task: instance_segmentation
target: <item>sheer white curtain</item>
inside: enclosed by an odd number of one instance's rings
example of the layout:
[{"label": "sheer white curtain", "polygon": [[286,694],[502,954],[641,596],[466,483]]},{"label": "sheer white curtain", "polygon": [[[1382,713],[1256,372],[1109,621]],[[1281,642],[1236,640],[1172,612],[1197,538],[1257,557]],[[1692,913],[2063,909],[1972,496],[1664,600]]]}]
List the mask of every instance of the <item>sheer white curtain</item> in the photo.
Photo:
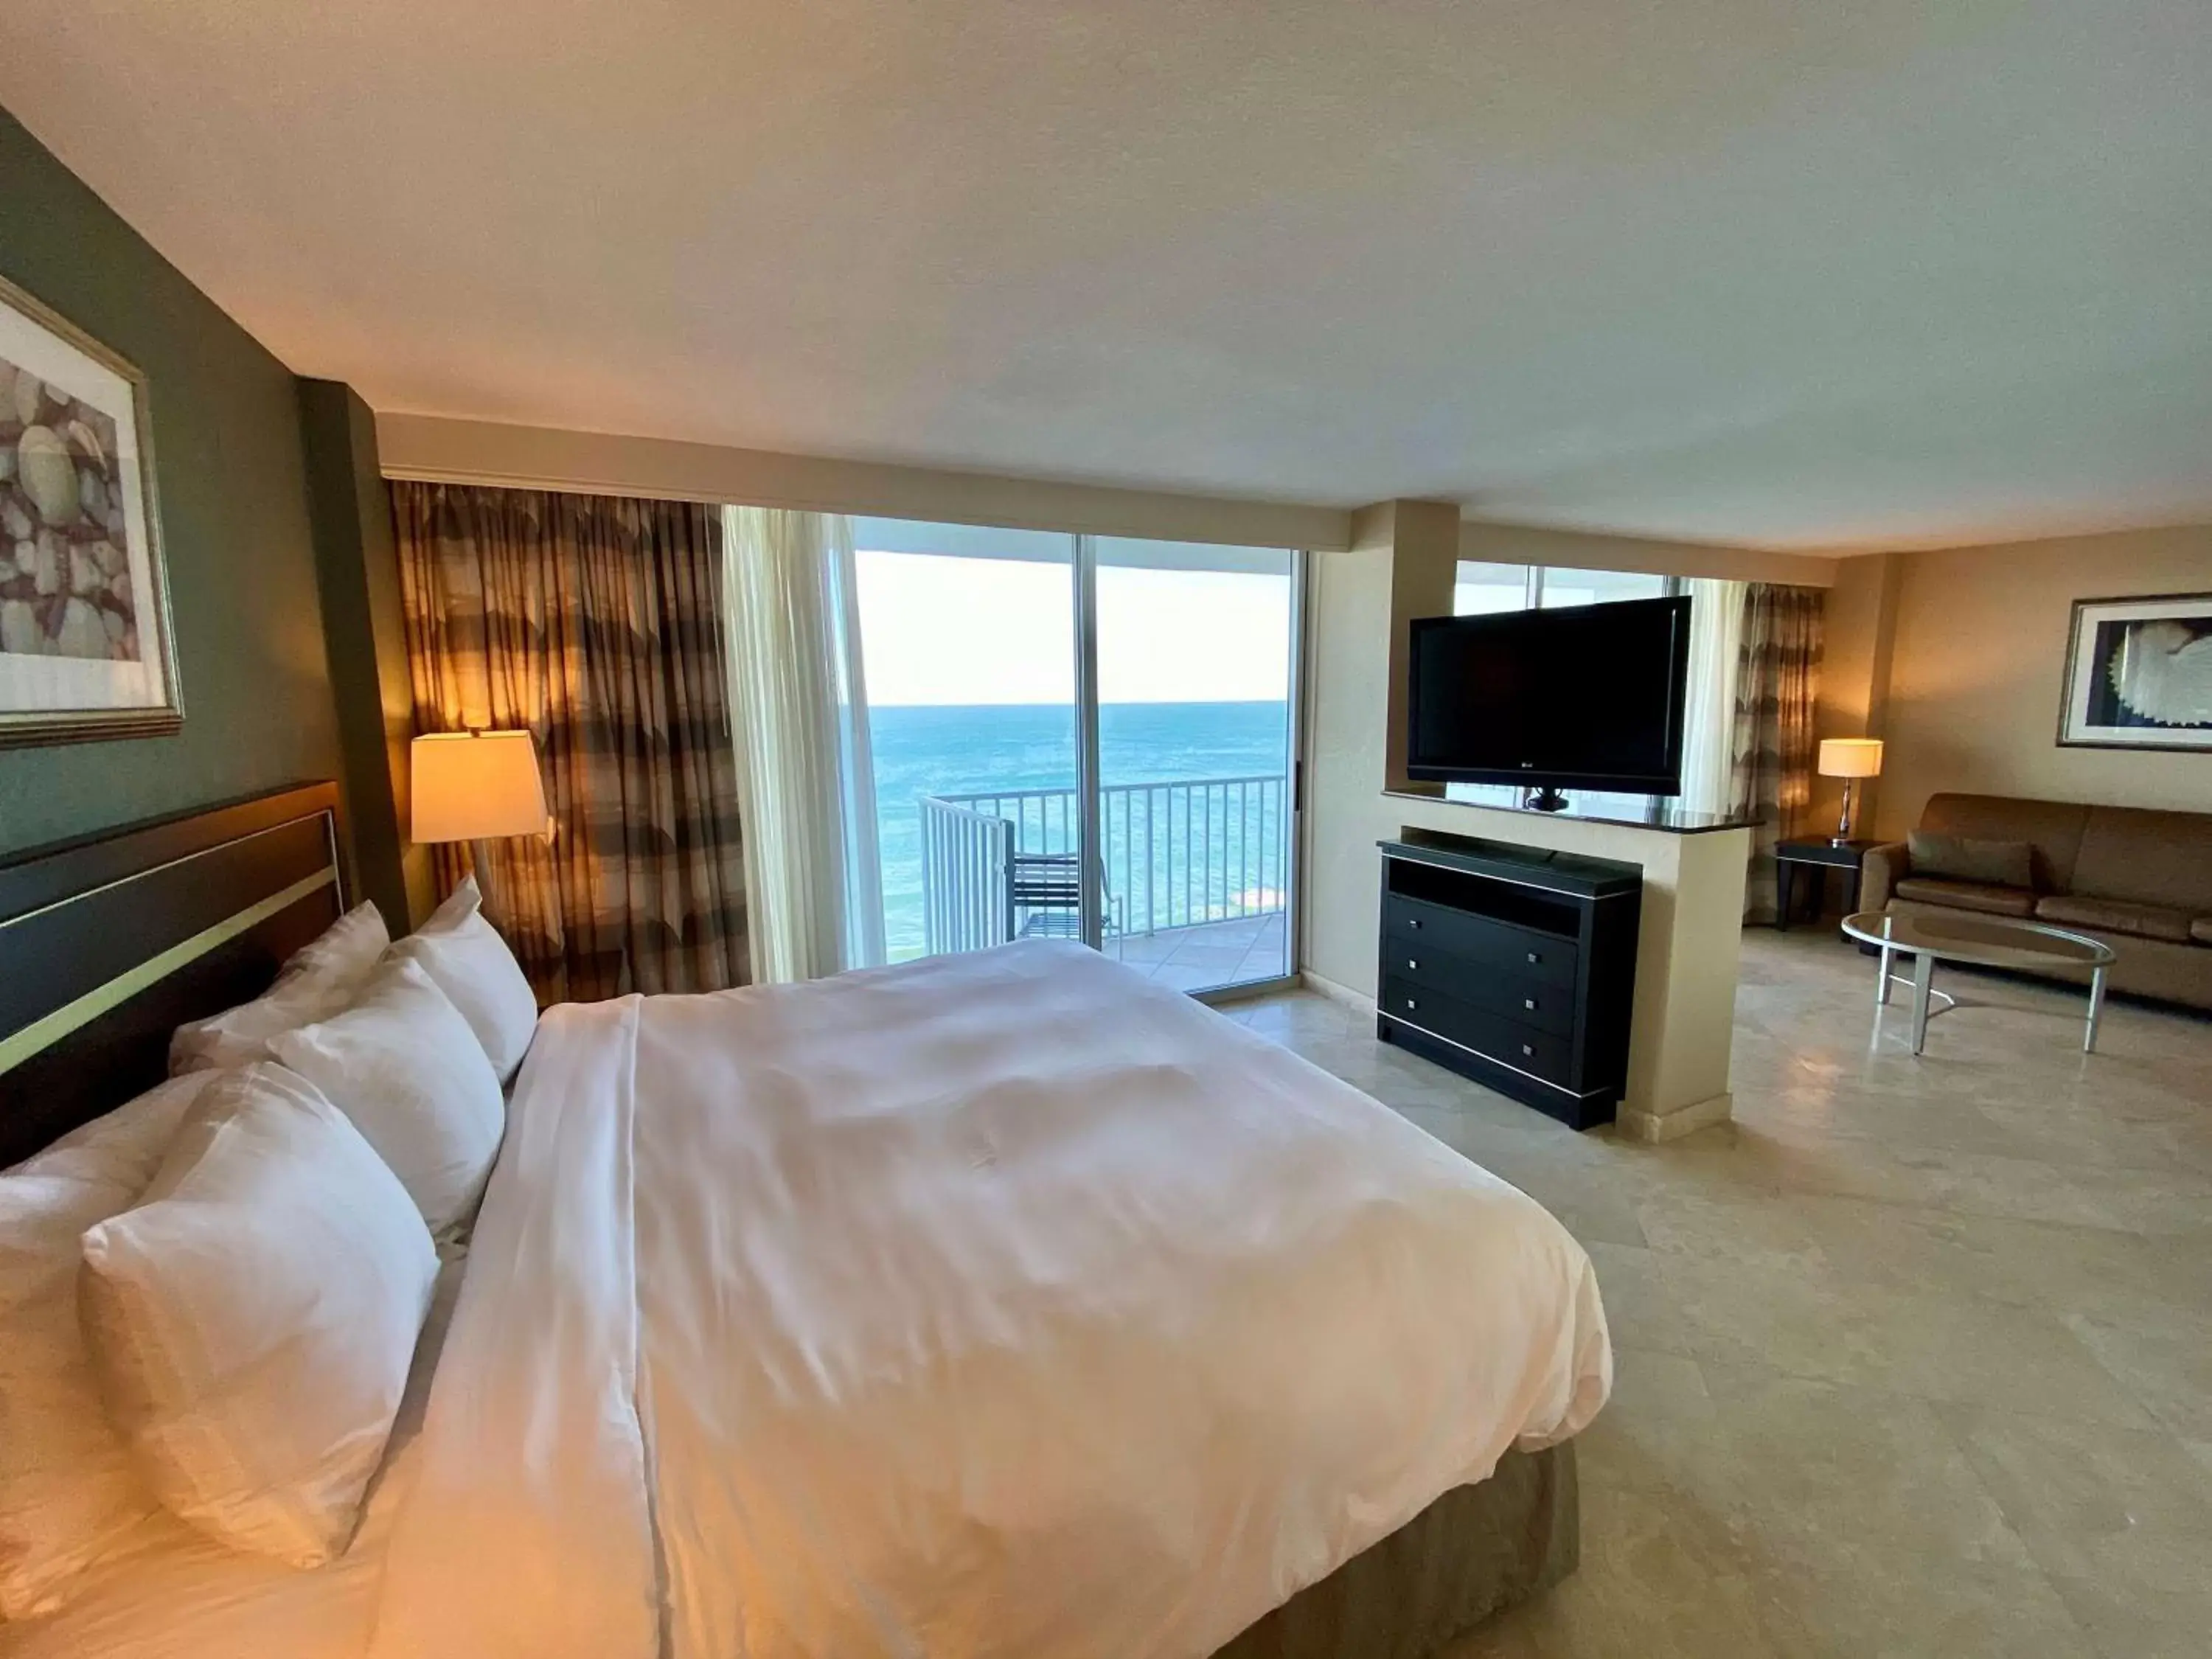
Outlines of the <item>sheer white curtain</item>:
[{"label": "sheer white curtain", "polygon": [[1692,633],[1685,724],[1685,744],[1679,806],[1687,811],[1715,813],[1728,811],[1735,799],[1733,779],[1736,695],[1747,584],[1736,581],[1698,578],[1686,582],[1692,599]]},{"label": "sheer white curtain", "polygon": [[756,981],[785,983],[883,960],[880,873],[850,526],[843,517],[780,509],[725,507],[725,630],[744,809],[744,848]]}]

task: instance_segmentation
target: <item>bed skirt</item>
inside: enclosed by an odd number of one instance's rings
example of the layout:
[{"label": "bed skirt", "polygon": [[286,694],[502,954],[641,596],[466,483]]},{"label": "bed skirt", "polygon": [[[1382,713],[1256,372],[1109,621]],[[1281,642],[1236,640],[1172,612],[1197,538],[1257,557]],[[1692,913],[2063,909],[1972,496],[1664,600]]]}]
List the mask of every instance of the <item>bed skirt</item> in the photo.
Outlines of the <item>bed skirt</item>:
[{"label": "bed skirt", "polygon": [[1410,1522],[1254,1624],[1215,1655],[1213,1659],[1424,1659],[1480,1622],[1555,1583],[1575,1568],[1579,1554],[1577,1480],[1571,1441],[1535,1454],[1507,1451],[1490,1480],[1448,1492]]}]

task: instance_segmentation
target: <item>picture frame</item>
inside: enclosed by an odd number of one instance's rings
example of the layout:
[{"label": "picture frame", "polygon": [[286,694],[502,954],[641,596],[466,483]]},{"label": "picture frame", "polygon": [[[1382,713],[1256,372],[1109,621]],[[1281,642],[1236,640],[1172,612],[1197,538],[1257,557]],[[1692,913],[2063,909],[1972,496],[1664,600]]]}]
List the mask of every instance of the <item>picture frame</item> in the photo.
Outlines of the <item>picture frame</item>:
[{"label": "picture frame", "polygon": [[2212,592],[2083,599],[2074,602],[2057,741],[2060,746],[2212,752]]},{"label": "picture frame", "polygon": [[183,712],[160,521],[145,375],[134,366],[17,285],[0,277],[0,747],[169,735],[181,729]]}]

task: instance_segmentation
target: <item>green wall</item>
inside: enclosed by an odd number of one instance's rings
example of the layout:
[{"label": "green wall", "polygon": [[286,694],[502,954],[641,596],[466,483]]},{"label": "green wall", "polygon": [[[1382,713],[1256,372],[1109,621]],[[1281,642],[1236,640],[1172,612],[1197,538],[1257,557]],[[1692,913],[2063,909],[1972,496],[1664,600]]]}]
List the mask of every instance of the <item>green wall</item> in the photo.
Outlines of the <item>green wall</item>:
[{"label": "green wall", "polygon": [[297,390],[291,373],[169,264],[4,111],[0,116],[0,272],[140,368],[147,376],[185,720],[178,737],[0,750],[0,853],[302,780],[339,777],[342,762],[317,585]]}]

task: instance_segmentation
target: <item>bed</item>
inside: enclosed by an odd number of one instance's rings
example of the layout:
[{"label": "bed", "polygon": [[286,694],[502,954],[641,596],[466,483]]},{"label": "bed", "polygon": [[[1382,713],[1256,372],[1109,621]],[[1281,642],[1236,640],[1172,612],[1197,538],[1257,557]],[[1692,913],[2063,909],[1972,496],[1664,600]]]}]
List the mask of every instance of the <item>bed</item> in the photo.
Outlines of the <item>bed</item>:
[{"label": "bed", "polygon": [[[1577,1536],[1571,1438],[1604,1402],[1611,1356],[1589,1259],[1542,1209],[1369,1098],[1203,1007],[1071,945],[1036,942],[794,987],[569,1006],[546,1013],[513,1090],[505,1139],[465,1255],[440,1281],[450,1310],[418,1350],[408,1411],[352,1549],[331,1567],[290,1574],[172,1539],[55,1619],[0,1627],[0,1653],[174,1653],[239,1651],[280,1603],[291,1650],[317,1655],[962,1655],[1416,1656],[1571,1569]],[[92,908],[129,936],[4,1008],[0,1123],[11,1159],[143,1086],[159,1028],[245,996],[343,902],[328,791],[295,791],[0,868],[0,982],[18,983],[27,941],[77,941]],[[236,873],[212,899],[155,901],[210,887],[196,862]]]}]

